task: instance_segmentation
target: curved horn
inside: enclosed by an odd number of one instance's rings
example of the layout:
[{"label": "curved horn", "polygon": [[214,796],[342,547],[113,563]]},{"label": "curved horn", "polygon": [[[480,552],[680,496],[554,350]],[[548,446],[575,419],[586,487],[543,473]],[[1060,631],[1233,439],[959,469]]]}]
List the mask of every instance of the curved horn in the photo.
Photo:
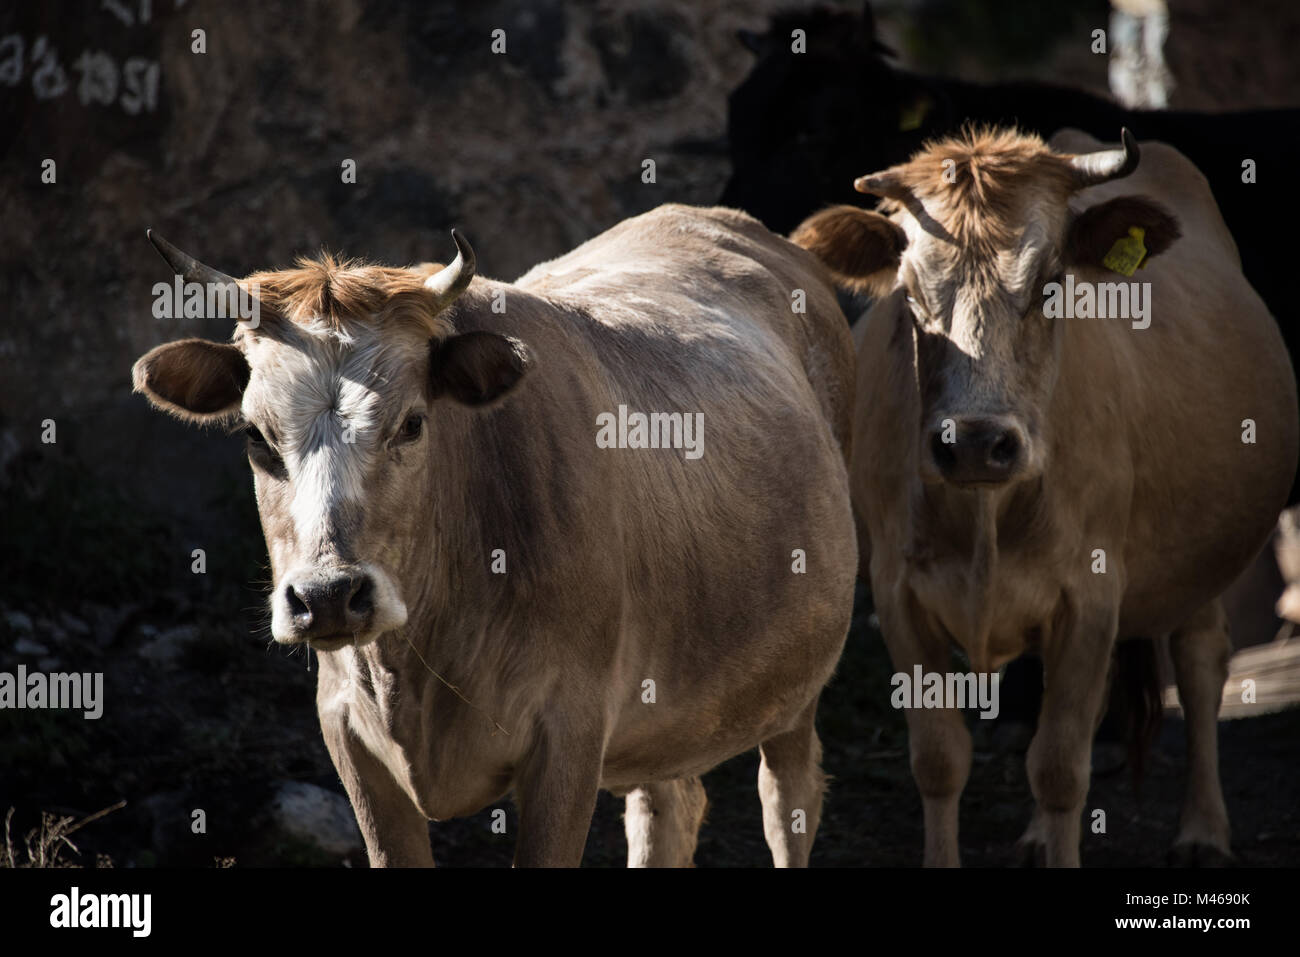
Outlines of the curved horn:
[{"label": "curved horn", "polygon": [[[257,328],[261,305],[254,291],[241,286],[237,279],[206,265],[180,250],[161,236],[148,229],[147,236],[154,247],[167,262],[174,272],[182,276],[186,282],[216,285],[223,290],[226,297],[226,315],[251,328]],[[240,308],[241,303],[240,289],[248,295],[253,311],[249,318],[241,318]]]},{"label": "curved horn", "polygon": [[179,274],[187,281],[203,283],[237,283],[235,279],[200,262],[179,249],[149,228],[147,236],[154,247],[172,268],[175,273]]},{"label": "curved horn", "polygon": [[440,271],[430,276],[425,282],[425,286],[435,297],[437,310],[448,305],[468,287],[474,275],[476,266],[476,258],[469,242],[454,228],[451,233],[458,250],[455,260]]},{"label": "curved horn", "polygon": [[1110,149],[1075,155],[1069,158],[1069,162],[1074,171],[1077,189],[1100,184],[1111,180],[1128,176],[1137,168],[1140,157],[1140,150],[1137,141],[1127,128],[1123,128],[1121,134],[1122,147],[1118,149]]},{"label": "curved horn", "polygon": [[859,177],[854,182],[855,191],[903,201],[909,197],[909,191],[892,168],[883,171]]}]

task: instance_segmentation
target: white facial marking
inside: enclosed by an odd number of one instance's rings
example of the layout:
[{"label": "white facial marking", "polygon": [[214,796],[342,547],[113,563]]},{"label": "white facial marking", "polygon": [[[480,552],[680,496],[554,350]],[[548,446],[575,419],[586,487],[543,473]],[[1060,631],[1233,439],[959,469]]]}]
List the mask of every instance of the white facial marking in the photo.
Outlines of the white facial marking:
[{"label": "white facial marking", "polygon": [[[272,636],[279,642],[293,643],[304,638],[296,629],[285,586],[366,575],[371,581],[373,613],[364,632],[352,635],[353,643],[361,646],[406,623],[408,612],[396,580],[369,555],[349,553],[357,542],[343,539],[359,530],[339,527],[339,519],[346,510],[362,516],[386,450],[384,430],[394,409],[388,372],[416,368],[423,344],[415,339],[404,352],[402,343],[382,340],[378,330],[361,328],[342,341],[328,334],[302,334],[291,343],[265,340],[252,344],[249,357],[255,373],[245,396],[245,414],[255,411],[274,432],[275,447],[283,460],[289,486],[288,509],[294,533],[292,547],[280,553],[283,570],[272,598]],[[317,649],[329,652],[328,642]]]}]

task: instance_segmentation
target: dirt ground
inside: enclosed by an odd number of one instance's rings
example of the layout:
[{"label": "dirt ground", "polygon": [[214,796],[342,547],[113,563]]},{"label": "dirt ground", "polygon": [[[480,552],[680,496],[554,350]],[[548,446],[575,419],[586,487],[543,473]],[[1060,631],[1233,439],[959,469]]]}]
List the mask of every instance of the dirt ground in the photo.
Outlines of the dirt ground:
[{"label": "dirt ground", "polygon": [[[276,782],[302,779],[341,792],[318,729],[314,707],[314,675],[302,653],[290,654],[249,633],[258,620],[258,592],[248,587],[239,605],[228,595],[191,602],[168,593],[154,603],[113,610],[92,604],[80,610],[93,628],[63,648],[84,668],[104,669],[109,708],[94,722],[63,712],[0,711],[0,810],[15,805],[11,840],[38,823],[40,810],[81,817],[125,798],[127,806],[90,825],[74,838],[79,852],[64,858],[81,865],[210,867],[233,858],[235,866],[365,866],[362,854],[345,861],[286,836],[270,822],[267,808]],[[842,666],[823,697],[819,720],[826,772],[833,778],[812,860],[813,866],[918,866],[922,844],[920,805],[907,763],[904,719],[888,705],[890,665],[863,590]],[[1222,771],[1240,864],[1291,867],[1300,861],[1300,767],[1294,759],[1300,708],[1221,724]],[[1106,810],[1107,834],[1085,833],[1084,866],[1162,866],[1176,828],[1185,752],[1180,721],[1167,717],[1138,802],[1127,771],[1094,779],[1087,807]],[[969,867],[1013,864],[1012,846],[1029,819],[1031,804],[1021,755],[981,751],[985,728],[976,727],[977,753],[962,805],[963,862]],[[758,754],[752,751],[727,762],[705,778],[711,804],[695,858],[699,867],[770,867],[756,788]],[[490,807],[471,818],[432,824],[434,858],[443,866],[510,866],[516,821],[514,807],[506,800],[507,834],[493,834]],[[621,801],[602,792],[589,837],[583,866],[621,866],[626,858]],[[202,637],[174,661],[141,658],[140,650],[159,630],[185,623],[198,625]],[[193,807],[207,811],[208,834],[195,837],[188,827]]]}]

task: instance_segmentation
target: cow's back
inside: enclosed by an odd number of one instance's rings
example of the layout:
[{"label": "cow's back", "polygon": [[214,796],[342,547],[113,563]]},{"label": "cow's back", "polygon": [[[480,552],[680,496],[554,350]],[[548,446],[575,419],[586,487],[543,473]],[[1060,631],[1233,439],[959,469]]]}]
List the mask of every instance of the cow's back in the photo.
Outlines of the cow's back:
[{"label": "cow's back", "polygon": [[704,208],[669,203],[621,223],[561,257],[534,266],[514,284],[570,306],[588,309],[596,320],[614,327],[645,322],[678,330],[683,338],[708,333],[702,325],[728,326],[743,338],[759,327],[783,343],[805,371],[847,460],[851,430],[854,371],[853,345],[829,275],[818,258],[770,231],[747,213],[722,207]]}]

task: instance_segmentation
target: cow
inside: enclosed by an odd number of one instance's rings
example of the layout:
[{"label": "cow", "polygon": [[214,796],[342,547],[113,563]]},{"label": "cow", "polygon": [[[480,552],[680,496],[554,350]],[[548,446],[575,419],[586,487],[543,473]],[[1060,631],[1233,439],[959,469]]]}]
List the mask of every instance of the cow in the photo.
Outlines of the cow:
[{"label": "cow", "polygon": [[600,787],[625,796],[629,866],[690,865],[707,800],[699,775],[757,745],[764,831],[776,866],[806,866],[825,790],[814,711],[847,638],[857,558],[847,479],[854,363],[851,342],[827,272],[816,259],[737,211],[668,205],[621,223],[509,284],[476,275],[474,252],[458,231],[452,264],[398,269],[323,256],[235,281],[153,236],[176,274],[256,296],[255,319],[238,323],[230,342],[183,339],[154,348],[134,364],[134,385],[154,405],[190,422],[243,426],[272,573],[271,634],[280,645],[310,647],[319,655],[317,704],[323,735],[356,814],[372,866],[433,865],[427,822],[473,814],[513,791],[520,810],[514,860],[518,866],[577,866]]},{"label": "cow", "polygon": [[[1293,363],[1300,354],[1300,331],[1290,290],[1290,246],[1276,241],[1276,211],[1295,205],[1289,171],[1300,167],[1300,108],[1210,113],[1198,111],[1132,110],[1081,89],[1035,81],[980,83],[904,70],[889,60],[895,53],[877,37],[870,0],[860,12],[822,7],[777,14],[764,32],[738,31],[739,40],[757,57],[752,70],[728,98],[727,134],[732,172],[718,202],[747,211],[783,235],[827,204],[861,204],[852,184],[863,168],[880,169],[905,161],[927,142],[954,133],[965,123],[1010,125],[1048,137],[1067,125],[1103,138],[1126,126],[1141,138],[1166,141],[1185,153],[1205,175],[1238,247],[1245,274],[1279,322]],[[1142,641],[1132,648],[1121,643],[1115,680],[1117,704],[1098,731],[1098,742],[1115,751],[1126,730],[1134,744],[1153,736],[1159,713],[1152,710],[1152,681],[1159,681],[1153,646]],[[1013,741],[1029,736],[1040,703],[1041,667],[1029,656],[1008,666],[1003,677],[998,741]],[[870,297],[842,295],[842,307],[853,322],[870,308]],[[1130,745],[1129,758],[1136,776],[1140,776],[1140,747]],[[1288,494],[1288,505],[1300,504],[1300,477]],[[804,30],[801,50],[792,49],[792,32]]]},{"label": "cow", "polygon": [[[1230,651],[1220,594],[1264,545],[1296,472],[1298,416],[1294,374],[1276,324],[1246,278],[1206,180],[1186,157],[1165,143],[1139,144],[1126,129],[1115,148],[1075,130],[1050,140],[1006,128],[970,130],[932,144],[905,163],[857,178],[856,190],[886,198],[878,211],[832,206],[803,222],[792,238],[824,259],[845,282],[869,288],[878,297],[861,330],[850,483],[882,632],[897,671],[945,674],[954,642],[976,674],[991,672],[1028,649],[1039,652],[1046,668],[1041,715],[1025,763],[1037,807],[1019,848],[1029,863],[1076,867],[1080,861],[1080,817],[1090,778],[1090,739],[1104,706],[1107,672],[1117,637],[1170,640],[1177,686],[1185,712],[1190,771],[1173,861],[1194,864],[1222,863],[1231,855],[1229,824],[1218,775],[1216,719]],[[971,738],[960,711],[948,707],[907,710],[911,769],[923,802],[926,865],[958,866],[958,804],[971,764]],[[1112,297],[1112,284],[1148,284],[1133,318],[1071,318],[1059,311],[1062,288]]]}]

